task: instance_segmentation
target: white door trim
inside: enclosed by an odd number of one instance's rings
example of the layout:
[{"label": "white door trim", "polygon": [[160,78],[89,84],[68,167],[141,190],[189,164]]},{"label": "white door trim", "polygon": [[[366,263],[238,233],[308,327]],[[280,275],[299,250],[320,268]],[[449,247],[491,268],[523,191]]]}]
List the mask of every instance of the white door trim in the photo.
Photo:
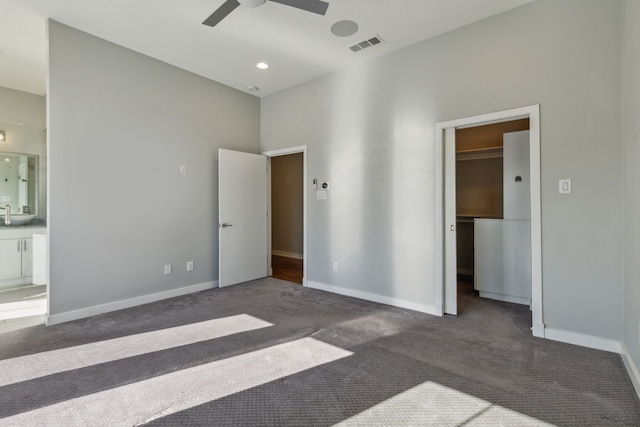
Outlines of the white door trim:
[{"label": "white door trim", "polygon": [[[303,153],[303,277],[302,282],[303,286],[307,286],[308,270],[307,253],[308,255],[307,244],[307,192],[307,145],[303,145],[281,149],[268,151],[261,153],[268,157],[269,172],[271,167],[271,158],[286,155],[299,153]],[[271,266],[271,261],[272,252],[271,247],[272,241],[271,212],[271,174],[268,172],[267,181],[267,204],[268,216],[267,249],[269,266]],[[271,267],[269,267],[270,275],[272,274]]]},{"label": "white door trim", "polygon": [[[446,224],[446,230],[444,230],[443,274],[445,282],[444,287],[445,291],[444,295],[443,308],[444,312],[448,314],[457,315],[457,292],[449,292],[450,289],[457,289],[457,243],[456,198],[456,169],[457,165],[455,165],[456,149],[455,145],[456,129],[452,127],[444,129],[443,162],[446,165],[453,163],[456,167],[444,167],[443,173],[445,174],[443,183],[444,199],[444,215],[443,220]],[[452,197],[445,197],[449,194]]]},{"label": "white door trim", "polygon": [[538,104],[519,108],[437,123],[435,125],[435,173],[436,179],[435,196],[436,208],[435,225],[436,247],[441,255],[436,261],[435,275],[436,291],[436,302],[440,315],[444,314],[444,299],[446,294],[456,289],[445,289],[444,260],[444,209],[438,208],[444,206],[444,130],[454,128],[458,128],[524,118],[530,118],[530,162],[531,184],[530,192],[531,196],[531,230],[532,300],[531,304],[532,316],[532,334],[537,337],[544,337],[542,286],[541,206],[541,189],[540,185],[541,175],[540,144],[540,109]]}]

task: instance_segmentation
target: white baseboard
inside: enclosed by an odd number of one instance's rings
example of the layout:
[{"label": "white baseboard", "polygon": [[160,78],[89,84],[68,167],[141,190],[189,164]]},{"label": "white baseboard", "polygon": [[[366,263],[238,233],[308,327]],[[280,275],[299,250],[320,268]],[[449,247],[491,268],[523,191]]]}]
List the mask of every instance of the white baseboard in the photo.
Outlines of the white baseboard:
[{"label": "white baseboard", "polygon": [[444,312],[444,305],[442,304],[436,303],[436,304],[434,307],[435,313],[431,313],[433,314],[440,317],[443,317],[445,313]]},{"label": "white baseboard", "polygon": [[434,315],[441,316],[441,311],[439,314],[437,307],[415,303],[390,297],[385,296],[364,291],[355,290],[312,281],[307,281],[307,287],[347,296],[353,297],[369,301],[412,310]]},{"label": "white baseboard", "polygon": [[75,320],[132,307],[157,301],[218,287],[218,281],[213,281],[184,287],[142,296],[110,303],[93,306],[77,310],[46,316],[46,326],[54,325]]},{"label": "white baseboard", "polygon": [[624,343],[622,343],[622,353],[621,355],[626,368],[635,389],[640,398],[640,372],[634,362],[629,355],[629,353]]},{"label": "white baseboard", "polygon": [[545,327],[543,323],[537,322],[533,322],[532,328],[531,328],[533,336],[535,337],[544,338],[545,336]]},{"label": "white baseboard", "polygon": [[618,341],[593,336],[572,332],[550,328],[546,328],[544,332],[544,338],[556,341],[577,345],[590,348],[622,354],[622,344]]},{"label": "white baseboard", "polygon": [[301,254],[283,251],[276,250],[272,250],[272,255],[284,257],[288,258],[292,258],[301,260],[303,259],[303,255]]}]

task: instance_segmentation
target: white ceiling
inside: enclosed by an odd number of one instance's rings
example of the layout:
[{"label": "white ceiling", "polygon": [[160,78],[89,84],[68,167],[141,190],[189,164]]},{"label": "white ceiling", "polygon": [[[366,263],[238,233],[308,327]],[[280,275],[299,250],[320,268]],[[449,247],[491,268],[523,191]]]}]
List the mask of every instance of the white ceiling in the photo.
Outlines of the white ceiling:
[{"label": "white ceiling", "polygon": [[[535,0],[327,0],[329,7],[325,17],[269,1],[257,8],[239,7],[214,28],[200,24],[224,2],[223,0],[0,0],[0,86],[42,95],[46,93],[46,19],[49,18],[184,69],[246,92],[249,85],[260,87],[253,95],[264,96],[327,74],[358,62],[370,59],[525,4]],[[332,24],[345,18],[359,23],[359,31],[353,36],[342,38],[334,36],[330,30]],[[378,34],[386,43],[355,53],[347,47]],[[269,62],[269,70],[257,70],[255,64],[260,61]]]}]

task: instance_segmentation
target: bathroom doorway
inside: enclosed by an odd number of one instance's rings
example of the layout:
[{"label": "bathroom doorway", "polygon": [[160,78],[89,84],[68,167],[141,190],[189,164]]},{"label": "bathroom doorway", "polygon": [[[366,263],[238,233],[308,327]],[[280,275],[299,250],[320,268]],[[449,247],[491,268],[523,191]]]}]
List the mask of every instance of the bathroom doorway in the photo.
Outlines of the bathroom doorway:
[{"label": "bathroom doorway", "polygon": [[8,332],[45,323],[48,306],[47,273],[47,174],[46,131],[39,127],[7,122],[0,122],[4,138],[0,153],[0,333]]}]

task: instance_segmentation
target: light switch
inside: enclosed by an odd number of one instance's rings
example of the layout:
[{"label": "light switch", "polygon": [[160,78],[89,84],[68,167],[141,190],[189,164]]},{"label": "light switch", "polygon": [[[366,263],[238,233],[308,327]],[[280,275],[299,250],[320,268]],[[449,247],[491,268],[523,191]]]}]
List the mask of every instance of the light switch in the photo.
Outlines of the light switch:
[{"label": "light switch", "polygon": [[183,165],[182,165],[179,167],[180,175],[185,176],[187,175],[187,167]]},{"label": "light switch", "polygon": [[571,194],[572,192],[572,186],[571,179],[560,179],[559,182],[559,194]]}]

